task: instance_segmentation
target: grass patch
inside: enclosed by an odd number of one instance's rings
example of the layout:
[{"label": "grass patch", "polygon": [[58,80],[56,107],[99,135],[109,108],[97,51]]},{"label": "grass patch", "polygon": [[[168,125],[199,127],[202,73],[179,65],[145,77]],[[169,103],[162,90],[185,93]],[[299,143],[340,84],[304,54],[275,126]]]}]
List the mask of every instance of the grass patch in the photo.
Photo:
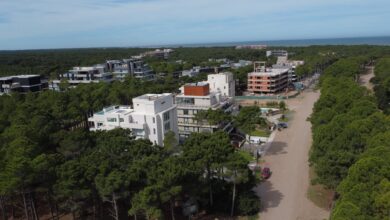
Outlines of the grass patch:
[{"label": "grass patch", "polygon": [[256,136],[265,137],[269,137],[270,133],[269,131],[263,130],[255,130],[254,132],[253,130],[250,134],[250,136]]},{"label": "grass patch", "polygon": [[259,216],[259,214],[254,214],[256,215],[248,216],[240,216],[239,215],[238,220],[256,220],[260,219]]},{"label": "grass patch", "polygon": [[[307,193],[308,198],[315,204],[319,207],[328,210],[330,209],[330,204],[331,204],[334,192],[332,190],[326,189],[323,185],[317,184],[314,185],[310,183]],[[315,178],[316,175],[313,169],[314,168],[310,168],[309,174],[311,179]]]},{"label": "grass patch", "polygon": [[287,117],[281,118],[283,117],[279,118],[279,122],[288,122],[289,120],[289,118]]}]

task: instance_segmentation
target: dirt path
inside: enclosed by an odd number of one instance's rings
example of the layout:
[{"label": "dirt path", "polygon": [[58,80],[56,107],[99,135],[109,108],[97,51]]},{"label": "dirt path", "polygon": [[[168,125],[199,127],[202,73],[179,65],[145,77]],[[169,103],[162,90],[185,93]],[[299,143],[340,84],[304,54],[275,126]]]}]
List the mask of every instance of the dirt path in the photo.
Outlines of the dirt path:
[{"label": "dirt path", "polygon": [[295,111],[293,118],[289,123],[289,128],[277,133],[274,140],[271,145],[264,158],[266,165],[270,167],[273,173],[269,180],[266,181],[256,188],[257,193],[261,196],[262,208],[260,215],[261,220],[285,220],[294,219],[307,220],[328,219],[329,212],[318,207],[307,198],[307,190],[310,183],[309,177],[308,154],[311,144],[311,123],[305,120],[311,114],[313,105],[319,97],[319,92],[305,92],[297,98],[287,101],[289,108]]},{"label": "dirt path", "polygon": [[370,81],[370,79],[374,77],[374,66],[370,67],[367,67],[367,73],[365,74],[360,75],[359,79],[359,83],[367,88],[372,91],[373,91],[373,85]]}]

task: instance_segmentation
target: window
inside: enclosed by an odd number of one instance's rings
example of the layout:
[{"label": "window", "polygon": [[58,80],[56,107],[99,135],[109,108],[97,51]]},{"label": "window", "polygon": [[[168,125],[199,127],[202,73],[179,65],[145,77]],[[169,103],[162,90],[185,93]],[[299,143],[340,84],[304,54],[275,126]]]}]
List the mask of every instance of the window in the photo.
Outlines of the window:
[{"label": "window", "polygon": [[156,130],[157,129],[153,128],[153,134],[156,134]]},{"label": "window", "polygon": [[165,131],[171,130],[170,129],[170,123],[168,122],[169,123],[165,123],[164,127]]},{"label": "window", "polygon": [[184,109],[183,111],[183,115],[188,115],[189,114],[189,110],[188,109]]},{"label": "window", "polygon": [[117,121],[116,118],[107,118],[107,121],[110,122],[116,122]]},{"label": "window", "polygon": [[99,127],[103,126],[103,123],[102,122],[98,122],[97,125],[97,127]]},{"label": "window", "polygon": [[163,114],[163,118],[165,122],[166,121],[170,119],[170,114],[169,113],[171,112],[166,112]]},{"label": "window", "polygon": [[189,131],[189,127],[187,126],[185,126],[184,129],[184,131]]},{"label": "window", "polygon": [[124,118],[119,118],[119,122],[124,122]]},{"label": "window", "polygon": [[151,118],[153,119],[153,123],[155,123],[155,117]]},{"label": "window", "polygon": [[188,98],[180,97],[176,99],[176,103],[179,104],[192,104],[193,106],[194,102],[194,98]]}]

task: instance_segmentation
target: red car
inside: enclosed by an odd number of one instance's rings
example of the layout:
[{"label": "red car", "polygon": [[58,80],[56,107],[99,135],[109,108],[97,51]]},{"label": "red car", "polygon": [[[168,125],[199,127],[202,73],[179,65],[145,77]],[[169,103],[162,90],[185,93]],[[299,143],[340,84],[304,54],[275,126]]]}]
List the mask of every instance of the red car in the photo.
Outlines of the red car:
[{"label": "red car", "polygon": [[264,179],[268,179],[271,175],[271,173],[270,168],[266,167],[264,168],[263,169],[261,173],[262,178]]}]

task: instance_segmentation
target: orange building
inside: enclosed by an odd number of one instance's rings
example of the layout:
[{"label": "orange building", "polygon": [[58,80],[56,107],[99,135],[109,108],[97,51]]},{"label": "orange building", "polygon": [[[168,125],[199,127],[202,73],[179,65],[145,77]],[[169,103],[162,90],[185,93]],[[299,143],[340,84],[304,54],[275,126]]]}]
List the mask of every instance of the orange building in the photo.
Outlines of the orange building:
[{"label": "orange building", "polygon": [[191,96],[207,96],[210,92],[209,85],[208,83],[204,83],[198,82],[200,83],[193,83],[184,85],[184,95]]},{"label": "orange building", "polygon": [[254,72],[248,73],[248,85],[247,90],[248,92],[264,94],[275,94],[283,91],[287,88],[288,84],[288,76],[289,70],[288,68],[284,69],[274,69],[266,68],[265,62],[254,62]]}]

